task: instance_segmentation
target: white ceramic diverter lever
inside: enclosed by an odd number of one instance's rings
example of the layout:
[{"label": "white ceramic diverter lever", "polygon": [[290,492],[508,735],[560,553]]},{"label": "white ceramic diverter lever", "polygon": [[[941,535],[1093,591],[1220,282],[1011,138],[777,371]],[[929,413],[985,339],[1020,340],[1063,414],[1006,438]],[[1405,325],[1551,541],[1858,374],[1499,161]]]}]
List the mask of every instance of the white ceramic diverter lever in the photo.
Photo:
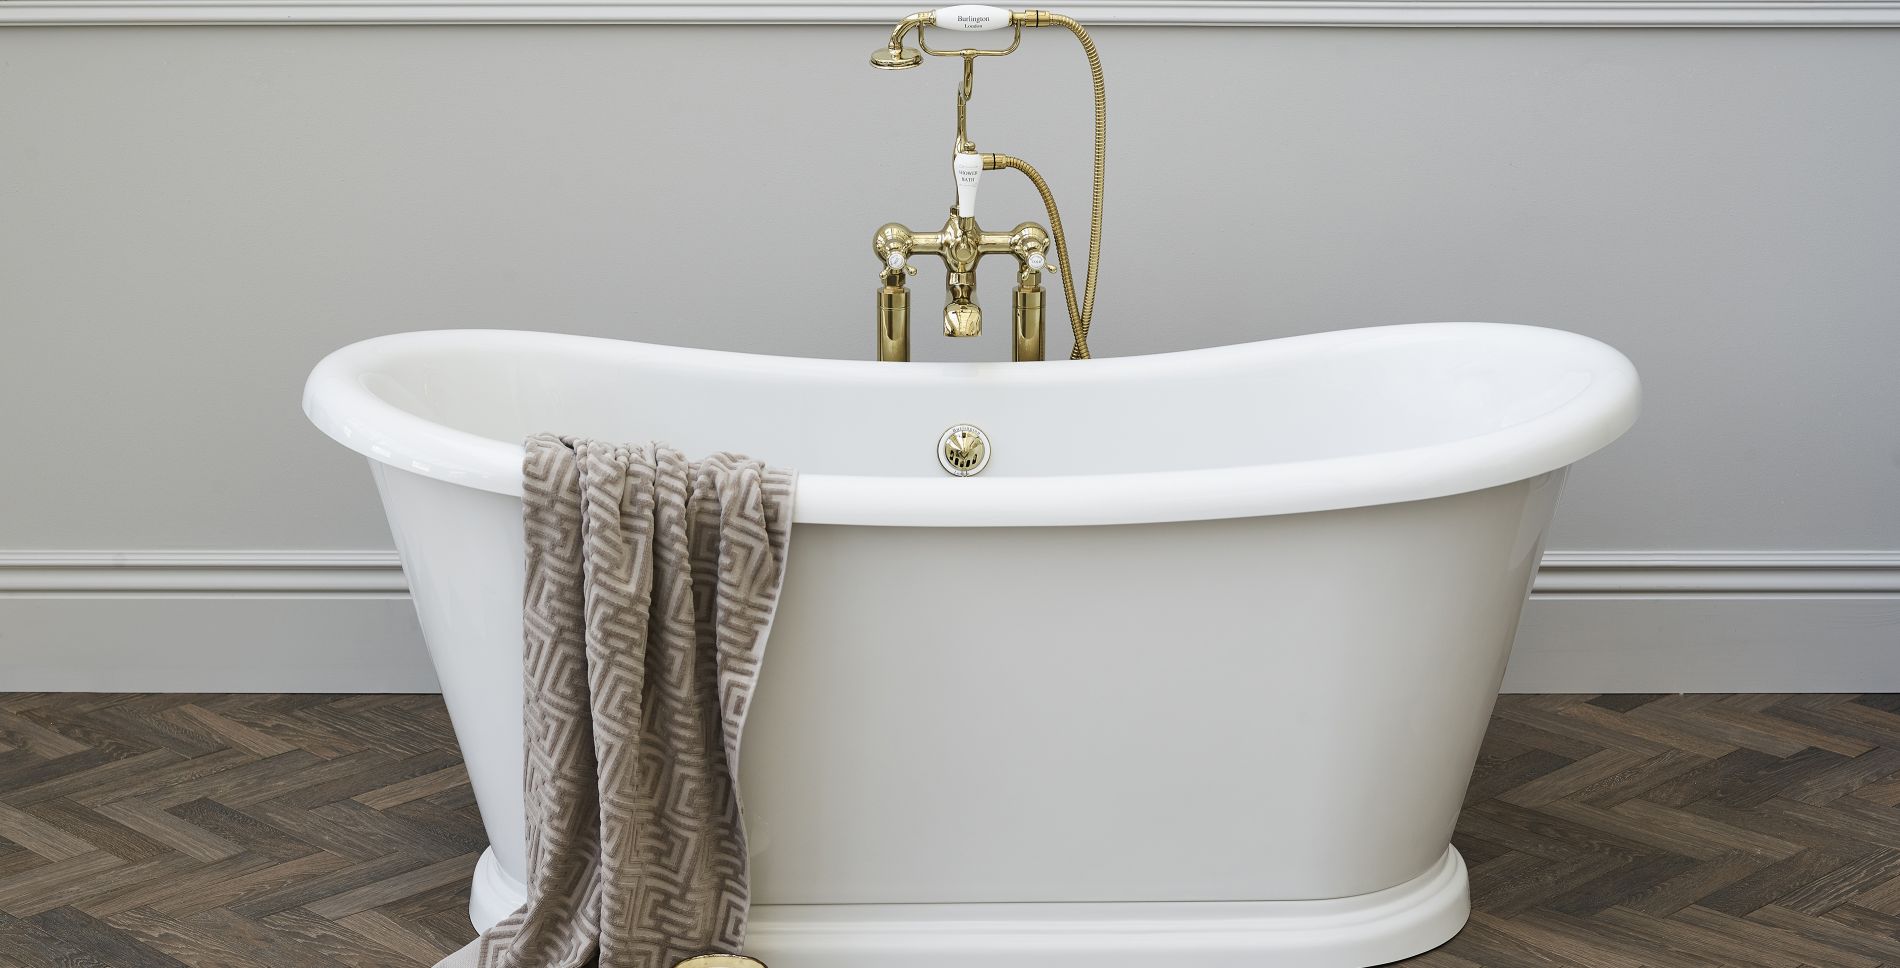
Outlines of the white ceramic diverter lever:
[{"label": "white ceramic diverter lever", "polygon": [[953,164],[956,181],[957,197],[957,214],[964,218],[974,218],[976,213],[975,208],[979,178],[983,169],[982,155],[970,152],[960,152],[955,154]]}]

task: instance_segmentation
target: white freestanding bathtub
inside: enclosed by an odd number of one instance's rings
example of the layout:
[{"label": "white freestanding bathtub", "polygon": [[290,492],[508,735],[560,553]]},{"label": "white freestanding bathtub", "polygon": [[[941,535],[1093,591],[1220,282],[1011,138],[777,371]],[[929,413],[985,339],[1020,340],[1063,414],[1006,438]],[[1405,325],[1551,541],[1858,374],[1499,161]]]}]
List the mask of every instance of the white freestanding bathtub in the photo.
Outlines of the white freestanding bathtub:
[{"label": "white freestanding bathtub", "polygon": [[[321,430],[370,459],[492,844],[476,872],[471,918],[484,928],[521,902],[523,877],[520,439],[537,430],[672,444],[692,455],[730,449],[799,470],[791,560],[744,749],[742,780],[755,863],[750,952],[781,968],[1169,968],[1186,964],[1315,968],[1375,965],[1429,949],[1455,934],[1468,914],[1467,872],[1449,841],[1566,467],[1621,435],[1637,413],[1637,375],[1616,350],[1569,332],[1497,324],[1445,323],[1354,330],[1164,355],[1072,363],[888,364],[743,355],[531,332],[438,331],[375,338],[334,352],[309,377],[303,407]],[[981,476],[954,479],[935,460],[940,433],[963,422],[987,431],[994,456]]]}]

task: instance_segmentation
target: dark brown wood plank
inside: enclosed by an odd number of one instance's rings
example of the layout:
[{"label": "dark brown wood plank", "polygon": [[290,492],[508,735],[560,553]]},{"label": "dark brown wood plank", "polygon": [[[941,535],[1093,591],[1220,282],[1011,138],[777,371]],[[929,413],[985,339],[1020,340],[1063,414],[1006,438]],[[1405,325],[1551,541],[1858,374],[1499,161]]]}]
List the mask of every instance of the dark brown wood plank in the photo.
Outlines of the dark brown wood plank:
[{"label": "dark brown wood plank", "polygon": [[467,876],[483,841],[460,756],[438,696],[225,696],[0,694],[0,966],[73,968],[317,968],[428,965],[468,941]]}]

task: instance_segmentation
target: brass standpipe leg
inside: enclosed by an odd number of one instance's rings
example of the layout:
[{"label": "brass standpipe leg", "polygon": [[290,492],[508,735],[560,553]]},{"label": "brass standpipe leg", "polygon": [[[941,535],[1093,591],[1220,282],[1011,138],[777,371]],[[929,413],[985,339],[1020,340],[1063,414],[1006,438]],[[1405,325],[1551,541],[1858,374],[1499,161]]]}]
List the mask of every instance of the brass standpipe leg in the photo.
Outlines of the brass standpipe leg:
[{"label": "brass standpipe leg", "polygon": [[886,285],[879,289],[877,300],[877,360],[885,362],[906,362],[910,361],[909,302],[909,289],[901,283],[894,285]]},{"label": "brass standpipe leg", "polygon": [[[1014,324],[1012,334],[1012,361],[1041,361],[1045,359],[1044,333],[1044,291],[1040,285],[1032,285],[1026,278],[1014,292]],[[1025,278],[1032,273],[1024,272]]]}]

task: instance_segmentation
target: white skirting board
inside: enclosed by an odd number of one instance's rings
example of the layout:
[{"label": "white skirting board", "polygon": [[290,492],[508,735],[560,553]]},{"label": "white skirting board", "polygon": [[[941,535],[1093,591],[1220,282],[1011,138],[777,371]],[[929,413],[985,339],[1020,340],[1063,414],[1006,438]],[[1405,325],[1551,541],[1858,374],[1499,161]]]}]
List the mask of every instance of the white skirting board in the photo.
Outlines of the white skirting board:
[{"label": "white skirting board", "polygon": [[1717,598],[1589,599],[1533,599],[1526,610],[1502,689],[1507,693],[1698,692],[1900,692],[1900,599]]},{"label": "white skirting board", "polygon": [[[392,552],[34,552],[0,552],[0,691],[153,691],[432,692],[437,686]],[[1540,573],[1503,686],[1506,692],[1822,692],[1900,691],[1900,552],[1550,552]]]},{"label": "white skirting board", "polygon": [[0,595],[0,692],[439,692],[439,687],[423,647],[413,608],[407,598],[108,596],[21,597]]}]

